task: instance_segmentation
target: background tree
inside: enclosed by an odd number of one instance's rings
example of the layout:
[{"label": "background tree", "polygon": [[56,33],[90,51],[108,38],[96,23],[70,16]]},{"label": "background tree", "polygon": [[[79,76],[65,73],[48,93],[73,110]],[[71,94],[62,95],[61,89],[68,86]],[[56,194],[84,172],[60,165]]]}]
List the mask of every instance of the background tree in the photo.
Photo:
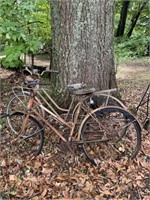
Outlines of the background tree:
[{"label": "background tree", "polygon": [[[149,47],[148,49],[149,43],[149,7],[148,0],[143,0],[145,1],[139,0],[137,1],[131,0],[128,7],[126,19],[123,20],[126,21],[123,34],[121,37],[115,37],[115,54],[117,58],[121,59],[125,59],[141,57],[148,55],[149,55]],[[115,30],[116,34],[119,27],[123,4],[130,2],[129,1],[117,0],[115,2]]]},{"label": "background tree", "polygon": [[103,89],[116,87],[116,83],[114,61],[113,41],[114,11],[114,1],[102,0],[61,0],[50,0],[51,4],[52,32],[52,68],[60,70],[60,83],[63,88],[65,88],[67,84],[72,83],[83,82],[90,86],[94,86],[98,89]]},{"label": "background tree", "polygon": [[139,7],[137,11],[133,16],[132,21],[131,19],[131,24],[129,28],[129,30],[127,34],[127,37],[130,37],[132,35],[133,29],[134,29],[139,18],[142,11],[149,1],[150,0],[146,0],[148,1],[145,1],[140,4],[139,3]]},{"label": "background tree", "polygon": [[127,15],[129,6],[130,0],[126,1],[122,0],[122,6],[120,16],[120,18],[116,34],[116,37],[122,37],[124,34],[125,27],[126,23]]}]

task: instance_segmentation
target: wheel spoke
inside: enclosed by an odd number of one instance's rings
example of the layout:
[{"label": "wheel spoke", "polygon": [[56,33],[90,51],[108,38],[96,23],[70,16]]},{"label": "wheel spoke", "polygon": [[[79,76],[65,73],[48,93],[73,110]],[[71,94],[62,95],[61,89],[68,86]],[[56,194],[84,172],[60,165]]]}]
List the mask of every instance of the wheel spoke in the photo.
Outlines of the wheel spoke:
[{"label": "wheel spoke", "polygon": [[19,134],[21,131],[22,124],[24,119],[25,119],[26,115],[20,112],[17,112],[11,116],[11,122],[16,134],[13,132],[10,133],[10,139],[12,142],[12,143],[14,150],[14,154],[17,154],[21,156],[31,156],[38,155],[41,151],[43,146],[44,138],[44,133],[43,128],[39,123],[37,120],[30,116],[29,116],[26,127],[19,137]]},{"label": "wheel spoke", "polygon": [[81,138],[83,145],[83,150],[87,157],[91,160],[111,158],[114,159],[119,159],[124,156],[128,156],[132,158],[136,156],[140,149],[141,143],[141,130],[139,125],[137,121],[134,116],[127,111],[121,108],[117,107],[106,107],[104,108],[96,109],[96,111],[93,111],[92,116],[88,116],[82,127],[81,132]]}]

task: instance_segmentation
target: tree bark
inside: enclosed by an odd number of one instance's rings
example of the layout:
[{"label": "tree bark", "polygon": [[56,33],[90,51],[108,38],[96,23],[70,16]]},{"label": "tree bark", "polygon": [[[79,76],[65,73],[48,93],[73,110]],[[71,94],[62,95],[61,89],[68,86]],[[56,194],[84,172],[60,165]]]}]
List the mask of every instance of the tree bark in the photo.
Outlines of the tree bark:
[{"label": "tree bark", "polygon": [[123,2],[122,3],[122,7],[120,15],[120,18],[117,31],[116,33],[116,37],[121,37],[125,34],[124,33],[126,22],[128,10],[129,5],[130,1],[131,0],[126,1],[122,0]]},{"label": "tree bark", "polygon": [[130,36],[131,36],[135,26],[136,26],[136,24],[141,13],[144,8],[148,2],[148,0],[144,2],[143,3],[139,8],[139,9],[135,15],[133,17],[131,21],[131,25],[127,34],[128,39]]},{"label": "tree bark", "polygon": [[60,72],[60,83],[63,89],[68,84],[82,82],[86,83],[89,86],[93,86],[98,89],[106,89],[116,87],[115,69],[114,62],[113,37],[114,33],[113,31],[114,23],[114,0],[50,0],[51,4],[52,34],[52,68],[58,69]]}]

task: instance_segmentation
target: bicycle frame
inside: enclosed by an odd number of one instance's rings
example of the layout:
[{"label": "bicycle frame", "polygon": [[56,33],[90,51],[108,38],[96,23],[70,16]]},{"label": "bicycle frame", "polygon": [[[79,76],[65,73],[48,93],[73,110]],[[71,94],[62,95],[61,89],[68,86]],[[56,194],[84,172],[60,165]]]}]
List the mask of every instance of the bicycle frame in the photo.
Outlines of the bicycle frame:
[{"label": "bicycle frame", "polygon": [[[46,91],[44,88],[39,88],[39,84],[38,84],[33,88],[28,88],[22,87],[22,92],[25,88],[29,90],[29,101],[28,101],[25,113],[26,114],[25,119],[24,119],[22,124],[20,133],[17,138],[17,139],[22,135],[23,135],[25,128],[28,122],[28,119],[30,115],[36,116],[48,126],[52,131],[56,133],[56,135],[64,141],[67,145],[71,152],[73,152],[68,142],[71,142],[82,145],[83,141],[79,138],[81,138],[81,127],[83,126],[84,120],[80,121],[79,128],[77,132],[75,129],[78,124],[78,120],[80,120],[79,115],[81,114],[81,110],[83,110],[85,114],[82,114],[84,118],[86,113],[86,118],[89,116],[93,118],[106,132],[106,136],[109,132],[108,129],[101,124],[97,119],[97,118],[94,114],[94,110],[87,104],[86,103],[86,99],[92,98],[93,94],[94,93],[90,93],[85,95],[75,95],[72,99],[71,103],[68,109],[61,108],[51,97]],[[61,124],[66,126],[70,131],[70,133],[67,140],[64,136],[59,128],[61,127],[59,125],[57,130],[57,128],[56,128],[50,123],[48,121],[45,117],[40,115],[35,108],[35,106],[39,107],[44,113],[48,113],[49,116],[52,116],[53,119]],[[66,115],[65,119],[61,117],[55,109],[50,104],[51,102],[59,111],[63,111]],[[71,113],[73,117],[74,115],[74,119],[72,116],[72,120],[67,121],[68,117]],[[107,107],[108,100],[110,96],[111,95],[107,95],[107,98],[106,105],[102,107]],[[73,107],[73,105],[76,99],[78,99],[78,103]],[[49,100],[46,100],[40,91],[42,91],[44,94],[48,99]],[[106,139],[105,139],[96,140],[102,142],[106,141]],[[84,143],[94,142],[92,140],[90,141],[84,141]],[[42,102],[46,103],[47,107],[43,105],[43,103]],[[42,101],[38,98],[38,96],[40,96],[42,100]]]},{"label": "bicycle frame", "polygon": [[[13,144],[17,139],[20,143],[23,142],[21,148],[25,146],[25,153],[27,148],[32,150],[32,155],[37,155],[41,153],[44,142],[44,125],[46,125],[50,133],[53,133],[57,135],[60,143],[60,146],[65,147],[75,156],[74,148],[71,146],[80,147],[88,159],[95,165],[96,165],[99,158],[103,158],[103,153],[109,151],[114,151],[115,149],[114,157],[118,159],[121,154],[133,157],[135,157],[139,151],[141,146],[141,131],[139,123],[133,115],[126,110],[125,106],[109,94],[113,89],[95,92],[95,88],[84,88],[82,84],[72,84],[68,86],[68,89],[73,92],[73,97],[69,107],[65,109],[61,107],[53,100],[44,87],[40,87],[40,85],[48,85],[48,83],[43,83],[38,79],[33,80],[32,77],[26,77],[25,84],[20,87],[22,92],[17,94],[11,98],[8,106],[7,113],[10,114],[10,121],[9,125],[13,133],[15,133],[14,138],[11,142]],[[63,112],[62,116],[59,111]],[[35,146],[39,147],[34,150]],[[17,102],[20,98],[21,102]],[[25,104],[23,108],[21,104]],[[41,120],[43,124],[39,124]],[[106,147],[110,144],[110,148]],[[14,111],[16,107],[16,113]],[[127,145],[124,143],[127,142]]]},{"label": "bicycle frame", "polygon": [[[74,96],[68,109],[64,109],[58,106],[58,105],[48,94],[44,89],[45,88],[41,88],[41,90],[47,97],[50,102],[54,105],[55,105],[58,110],[63,111],[66,113],[66,118],[64,119],[60,116],[39,91],[40,90],[31,89],[30,92],[30,97],[29,101],[27,105],[27,113],[22,125],[20,134],[23,134],[25,128],[28,120],[29,116],[32,115],[36,116],[42,121],[52,130],[66,143],[71,141],[75,131],[75,127],[76,127],[79,115],[81,111],[81,109],[86,110],[86,112],[88,112],[83,103],[83,101],[88,97],[81,98],[81,99],[77,105],[78,106],[76,111],[74,120],[68,122],[67,119],[73,106],[73,104],[76,98],[76,96]],[[70,132],[68,140],[64,137],[60,131],[61,130],[56,129],[51,123],[49,123],[47,119],[46,119],[38,113],[34,107],[37,106],[39,107],[51,116],[54,120],[59,122],[59,123],[64,125],[70,129]],[[43,105],[41,101],[37,98],[37,94],[38,95],[42,98],[43,102],[45,102],[49,108],[49,109]],[[80,138],[80,133],[79,130],[76,136],[77,141],[79,142]]]}]

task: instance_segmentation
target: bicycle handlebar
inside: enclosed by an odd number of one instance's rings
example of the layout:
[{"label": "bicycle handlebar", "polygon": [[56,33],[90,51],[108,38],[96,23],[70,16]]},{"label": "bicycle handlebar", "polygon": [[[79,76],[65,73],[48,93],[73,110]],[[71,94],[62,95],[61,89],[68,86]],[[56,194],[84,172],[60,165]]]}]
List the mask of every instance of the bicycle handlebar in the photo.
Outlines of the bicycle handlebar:
[{"label": "bicycle handlebar", "polygon": [[50,85],[50,82],[41,82],[34,81],[30,82],[25,82],[26,85],[29,86],[44,85]]},{"label": "bicycle handlebar", "polygon": [[59,71],[55,70],[44,70],[40,75],[42,76],[45,72],[52,73],[59,73]]},{"label": "bicycle handlebar", "polygon": [[40,82],[39,85],[50,85],[50,82]]},{"label": "bicycle handlebar", "polygon": [[[48,73],[58,73],[60,72],[56,70],[52,70],[48,68],[47,68],[43,70],[42,70],[41,74],[38,69],[39,66],[36,67],[38,68],[32,69],[28,67],[30,66],[26,65],[25,64],[25,69],[23,69],[23,73],[25,74],[26,73],[31,75],[35,74],[36,75],[37,73],[38,76],[42,76],[43,74],[47,72]],[[42,67],[41,65],[40,67]]]},{"label": "bicycle handlebar", "polygon": [[26,76],[25,80],[25,84],[28,86],[32,86],[41,85],[50,85],[50,82],[40,82],[40,80],[39,79],[35,79],[35,80],[31,77],[30,76]]}]

